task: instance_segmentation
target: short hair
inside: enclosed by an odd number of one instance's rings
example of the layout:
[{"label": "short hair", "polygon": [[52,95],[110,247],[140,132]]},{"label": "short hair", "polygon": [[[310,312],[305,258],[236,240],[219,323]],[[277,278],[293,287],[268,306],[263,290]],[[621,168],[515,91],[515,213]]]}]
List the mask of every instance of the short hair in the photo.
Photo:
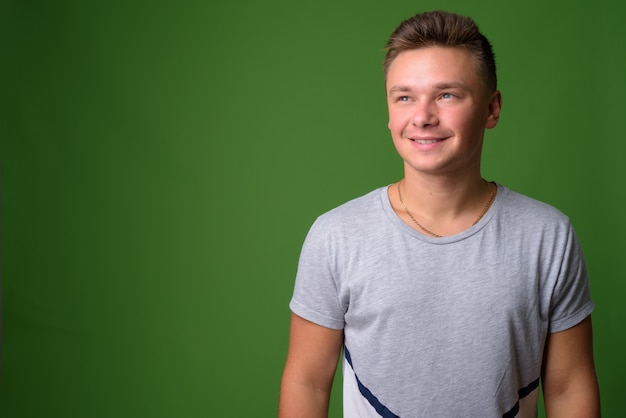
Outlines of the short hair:
[{"label": "short hair", "polygon": [[418,14],[402,22],[391,35],[386,45],[387,51],[383,66],[385,79],[391,64],[400,53],[405,51],[434,46],[463,48],[474,56],[478,65],[478,71],[487,89],[497,90],[497,82],[495,58],[491,45],[486,37],[480,32],[477,24],[471,18],[453,13],[442,11],[431,11]]}]

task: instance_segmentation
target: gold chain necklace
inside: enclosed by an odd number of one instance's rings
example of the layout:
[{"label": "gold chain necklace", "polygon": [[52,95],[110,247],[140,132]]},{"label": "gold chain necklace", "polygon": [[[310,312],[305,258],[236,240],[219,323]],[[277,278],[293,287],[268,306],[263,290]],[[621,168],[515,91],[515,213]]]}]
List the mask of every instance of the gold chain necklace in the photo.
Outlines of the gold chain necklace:
[{"label": "gold chain necklace", "polygon": [[[402,197],[400,185],[399,181],[397,187],[400,201],[405,212],[416,225],[422,230],[433,237],[440,238],[444,236],[439,235],[431,231],[420,224],[414,217],[409,210]],[[482,218],[485,214],[489,208],[494,198],[494,194],[490,187],[488,182],[483,179],[488,189],[489,198],[486,204],[481,212],[478,217],[472,225],[473,226],[477,224]]]}]

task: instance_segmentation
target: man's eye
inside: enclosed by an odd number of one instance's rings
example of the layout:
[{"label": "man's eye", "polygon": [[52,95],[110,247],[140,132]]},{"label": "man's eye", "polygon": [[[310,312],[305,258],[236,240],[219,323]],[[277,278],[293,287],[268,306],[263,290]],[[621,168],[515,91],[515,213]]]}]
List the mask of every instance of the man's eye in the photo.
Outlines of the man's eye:
[{"label": "man's eye", "polygon": [[403,102],[409,101],[410,100],[408,96],[400,96],[399,98],[398,96],[398,101]]},{"label": "man's eye", "polygon": [[450,99],[456,97],[454,94],[450,93],[444,93],[440,96],[444,99]]}]

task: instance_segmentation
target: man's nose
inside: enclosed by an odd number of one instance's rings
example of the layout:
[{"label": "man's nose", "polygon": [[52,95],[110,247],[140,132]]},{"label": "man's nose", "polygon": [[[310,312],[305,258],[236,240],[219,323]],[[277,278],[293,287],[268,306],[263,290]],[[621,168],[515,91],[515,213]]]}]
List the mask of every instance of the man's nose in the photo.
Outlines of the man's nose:
[{"label": "man's nose", "polygon": [[420,127],[438,125],[438,111],[436,105],[432,101],[426,100],[417,101],[414,111],[412,119],[412,123],[416,126]]}]

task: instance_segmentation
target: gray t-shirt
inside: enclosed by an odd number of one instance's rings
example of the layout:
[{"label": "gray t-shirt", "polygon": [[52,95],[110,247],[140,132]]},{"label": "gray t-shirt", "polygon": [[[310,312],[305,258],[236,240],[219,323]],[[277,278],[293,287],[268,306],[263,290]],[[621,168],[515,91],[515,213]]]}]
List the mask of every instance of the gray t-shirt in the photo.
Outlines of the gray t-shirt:
[{"label": "gray t-shirt", "polygon": [[537,413],[537,393],[546,333],[565,330],[577,324],[593,311],[583,254],[568,218],[553,207],[521,195],[499,185],[496,198],[491,208],[477,224],[456,236],[433,238],[418,233],[401,220],[390,205],[386,186],[346,203],[319,217],[310,230],[302,249],[294,292],[290,307],[295,314],[325,327],[344,330],[344,417],[535,417]]}]

